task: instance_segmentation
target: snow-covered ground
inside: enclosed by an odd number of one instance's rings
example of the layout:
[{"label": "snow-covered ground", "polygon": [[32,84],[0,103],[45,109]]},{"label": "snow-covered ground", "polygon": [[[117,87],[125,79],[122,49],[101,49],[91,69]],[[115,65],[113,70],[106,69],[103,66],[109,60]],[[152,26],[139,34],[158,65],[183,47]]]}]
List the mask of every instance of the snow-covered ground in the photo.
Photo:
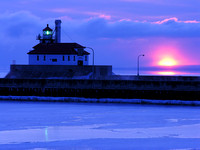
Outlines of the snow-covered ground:
[{"label": "snow-covered ground", "polygon": [[67,149],[76,150],[83,149],[87,150],[116,149],[125,149],[166,150],[181,150],[200,149],[200,106],[174,106],[152,105],[128,104],[112,104],[90,103],[71,103],[49,102],[28,102],[6,101],[0,101],[0,149],[21,149],[39,150],[54,149]]}]

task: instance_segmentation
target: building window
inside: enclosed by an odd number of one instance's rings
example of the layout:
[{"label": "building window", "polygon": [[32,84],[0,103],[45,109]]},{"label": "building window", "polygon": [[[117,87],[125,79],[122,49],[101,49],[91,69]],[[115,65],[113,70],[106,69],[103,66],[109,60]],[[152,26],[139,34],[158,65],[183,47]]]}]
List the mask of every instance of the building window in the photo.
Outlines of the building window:
[{"label": "building window", "polygon": [[70,61],[70,56],[68,56],[68,61]]},{"label": "building window", "polygon": [[65,61],[65,56],[63,56],[63,61]]},{"label": "building window", "polygon": [[76,60],[75,55],[73,60],[75,61]]},{"label": "building window", "polygon": [[44,56],[44,61],[46,61],[46,56]]},{"label": "building window", "polygon": [[57,62],[57,59],[52,59],[52,62]]},{"label": "building window", "polygon": [[39,56],[37,54],[37,61],[39,61]]},{"label": "building window", "polygon": [[87,61],[87,56],[85,56],[85,61]]}]

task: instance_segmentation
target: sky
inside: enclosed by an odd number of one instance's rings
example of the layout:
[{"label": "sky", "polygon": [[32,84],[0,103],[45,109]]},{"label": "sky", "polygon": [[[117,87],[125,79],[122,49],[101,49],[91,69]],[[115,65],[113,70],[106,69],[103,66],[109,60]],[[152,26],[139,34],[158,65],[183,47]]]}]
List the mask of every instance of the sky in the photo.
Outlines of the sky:
[{"label": "sky", "polygon": [[[200,75],[200,11],[200,0],[95,0],[47,0],[1,0],[0,3],[0,66],[0,70],[8,70],[14,59],[17,64],[28,64],[28,57],[27,52],[40,41],[35,40],[37,36],[48,23],[53,30],[55,19],[62,19],[62,42],[76,42],[84,46],[91,47],[95,50],[95,65],[111,65],[115,68],[124,69],[132,69],[132,74],[135,74],[137,69],[137,60],[139,55],[144,54],[145,56],[139,57],[140,67],[144,74],[148,70],[147,74],[190,75]],[[89,52],[92,54],[91,49],[85,49]]]}]

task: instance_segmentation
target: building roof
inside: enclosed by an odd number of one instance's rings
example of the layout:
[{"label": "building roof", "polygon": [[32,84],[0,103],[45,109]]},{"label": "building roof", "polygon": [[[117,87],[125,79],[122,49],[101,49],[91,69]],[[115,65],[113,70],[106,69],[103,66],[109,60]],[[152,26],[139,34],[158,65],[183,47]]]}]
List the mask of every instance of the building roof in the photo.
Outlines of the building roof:
[{"label": "building roof", "polygon": [[49,26],[47,23],[47,27],[42,30],[44,31],[53,31]]},{"label": "building roof", "polygon": [[[86,48],[76,43],[40,43],[33,47],[35,49],[27,53],[30,54],[63,54],[74,55],[78,55],[78,52],[74,49],[79,48],[84,48],[82,49]],[[83,53],[83,55],[88,55],[91,53],[88,53],[88,52],[84,50]]]}]

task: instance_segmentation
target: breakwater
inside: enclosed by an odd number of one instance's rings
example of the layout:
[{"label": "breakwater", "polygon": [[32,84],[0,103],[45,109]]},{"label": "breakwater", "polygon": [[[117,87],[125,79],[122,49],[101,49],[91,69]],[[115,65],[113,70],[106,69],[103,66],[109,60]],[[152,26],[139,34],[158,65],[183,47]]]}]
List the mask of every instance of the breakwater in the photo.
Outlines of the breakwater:
[{"label": "breakwater", "polygon": [[0,79],[0,96],[39,96],[48,97],[46,96],[55,97],[72,97],[95,98],[99,99],[102,98],[110,98],[117,99],[121,98],[126,99],[139,99],[172,100],[200,100],[200,80],[196,77],[186,77],[176,78],[170,77],[166,78],[160,77],[152,77],[149,76],[145,77],[141,77],[137,79],[133,80],[116,80],[115,78],[108,80],[94,80],[72,79]]},{"label": "breakwater", "polygon": [[115,99],[109,98],[91,98],[73,97],[52,97],[34,96],[0,96],[0,100],[21,101],[26,101],[47,102],[72,102],[91,103],[114,103],[133,104],[150,104],[169,105],[179,105],[200,106],[200,101],[192,100],[164,100],[140,99],[125,99],[113,98]]}]

